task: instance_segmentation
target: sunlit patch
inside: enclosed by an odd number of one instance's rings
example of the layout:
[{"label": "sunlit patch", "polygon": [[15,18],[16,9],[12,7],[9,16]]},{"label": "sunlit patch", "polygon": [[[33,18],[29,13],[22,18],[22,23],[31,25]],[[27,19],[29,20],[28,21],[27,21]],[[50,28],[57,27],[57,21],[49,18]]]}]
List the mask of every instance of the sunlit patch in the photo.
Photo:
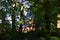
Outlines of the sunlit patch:
[{"label": "sunlit patch", "polygon": [[60,18],[60,14],[59,15],[58,13],[57,18]]},{"label": "sunlit patch", "polygon": [[15,4],[11,5],[14,7],[15,7]]},{"label": "sunlit patch", "polygon": [[24,16],[28,15],[27,14],[27,11],[24,11]]},{"label": "sunlit patch", "polygon": [[60,20],[58,20],[57,23],[57,28],[60,28]]},{"label": "sunlit patch", "polygon": [[2,19],[0,19],[0,25],[2,23]]},{"label": "sunlit patch", "polygon": [[[60,28],[60,20],[57,20],[57,28]],[[60,14],[59,15],[58,13],[57,18],[60,19]]]},{"label": "sunlit patch", "polygon": [[36,30],[35,27],[31,27],[33,26],[30,27],[22,28],[22,32],[26,33],[31,31],[35,31]]},{"label": "sunlit patch", "polygon": [[29,1],[24,1],[23,4],[24,7],[29,8],[30,8],[31,4],[30,5]]},{"label": "sunlit patch", "polygon": [[17,27],[16,26],[16,31],[19,32],[19,28]]}]

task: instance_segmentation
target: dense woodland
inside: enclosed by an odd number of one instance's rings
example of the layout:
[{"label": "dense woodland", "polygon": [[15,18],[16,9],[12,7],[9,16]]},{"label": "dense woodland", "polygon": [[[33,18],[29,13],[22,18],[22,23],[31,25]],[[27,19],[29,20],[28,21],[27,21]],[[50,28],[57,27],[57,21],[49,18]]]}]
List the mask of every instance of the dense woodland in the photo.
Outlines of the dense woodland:
[{"label": "dense woodland", "polygon": [[[59,4],[57,0],[0,0],[0,40],[60,40],[59,36],[60,38],[60,34],[57,34],[57,22],[58,8],[58,4]],[[25,22],[24,18],[25,16],[23,16],[23,9],[21,12],[21,8],[22,6],[25,7],[21,4],[24,4],[20,1],[30,1],[28,2],[32,4],[31,5],[29,9],[26,9],[32,11],[29,13],[33,13],[31,14],[31,18],[30,22],[32,20],[34,22],[35,30],[34,31],[32,30],[26,33],[22,32],[22,26],[24,23],[27,24],[29,23]],[[16,31],[16,28],[18,28],[18,31]],[[39,29],[39,27],[40,25],[41,29]],[[28,17],[30,16],[27,16],[27,18]],[[27,3],[27,5],[28,5],[28,4]],[[25,6],[26,6],[26,5],[25,4]],[[33,15],[34,15],[34,16],[33,17]],[[30,18],[28,18],[28,19],[29,19]]]}]

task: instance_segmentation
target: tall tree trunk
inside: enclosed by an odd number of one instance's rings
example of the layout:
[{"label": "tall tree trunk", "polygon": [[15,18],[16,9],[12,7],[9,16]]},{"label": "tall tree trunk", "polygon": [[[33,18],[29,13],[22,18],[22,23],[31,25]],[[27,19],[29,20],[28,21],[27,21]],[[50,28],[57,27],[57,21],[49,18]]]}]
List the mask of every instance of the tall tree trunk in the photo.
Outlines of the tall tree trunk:
[{"label": "tall tree trunk", "polygon": [[[45,14],[45,22],[46,22],[46,28],[47,30],[50,30],[50,21],[49,21],[49,16],[47,14]],[[47,13],[47,12],[46,12]]]},{"label": "tall tree trunk", "polygon": [[45,16],[46,28],[48,30],[50,30],[50,26],[49,15],[49,6],[50,8],[49,4],[49,0],[46,0],[45,3]]},{"label": "tall tree trunk", "polygon": [[15,6],[12,8],[12,31],[15,31],[15,16],[16,12],[15,14],[16,8],[16,4],[15,0],[14,1]]},{"label": "tall tree trunk", "polygon": [[[22,23],[20,23],[19,32],[19,40],[24,40],[24,37],[22,36],[24,36],[22,32]],[[19,8],[20,14],[20,18],[21,16],[20,21],[22,19],[23,15],[23,9],[21,12],[21,8]],[[19,7],[23,6],[21,5],[20,3]],[[24,0],[22,0],[22,1],[23,1]]]}]

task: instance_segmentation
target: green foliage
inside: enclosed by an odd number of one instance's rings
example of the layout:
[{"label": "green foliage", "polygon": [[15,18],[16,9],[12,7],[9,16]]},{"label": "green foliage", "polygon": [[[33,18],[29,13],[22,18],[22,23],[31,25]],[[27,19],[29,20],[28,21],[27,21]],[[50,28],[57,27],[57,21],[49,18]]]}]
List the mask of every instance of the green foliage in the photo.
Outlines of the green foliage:
[{"label": "green foliage", "polygon": [[[58,10],[57,10],[57,0],[30,0],[31,4],[33,5],[31,6],[31,11],[34,13],[35,17],[34,21],[35,21],[35,23],[36,25],[42,25],[42,27],[44,27],[44,29],[42,29],[42,31],[38,30],[37,31],[32,31],[26,34],[24,34],[25,39],[27,40],[28,38],[29,40],[32,39],[32,40],[37,40],[37,39],[40,39],[40,40],[47,40],[45,38],[46,35],[49,35],[49,36],[53,34],[53,32],[56,32],[56,26],[57,26],[57,22],[56,21],[57,21],[57,13],[58,13]],[[8,13],[12,15],[13,19],[15,18],[15,15],[17,15],[18,13],[20,13],[20,7],[21,7],[21,4],[17,3],[18,5],[17,4],[15,9],[12,6],[15,3],[12,0],[8,0],[8,2],[4,2],[4,1],[2,2],[2,1],[0,2],[1,5],[0,5],[0,14],[2,17],[1,18],[3,20],[3,22],[1,26],[2,29],[6,29],[5,35],[4,32],[2,31],[4,35],[1,35],[2,39],[7,38],[7,40],[14,39],[15,40],[16,39],[17,40],[18,38],[17,36],[20,36],[18,32],[13,32],[11,31],[10,24],[9,23],[6,23],[6,21],[5,21],[5,15],[6,15],[6,13]],[[49,21],[50,21],[50,31],[52,34],[48,33],[46,30],[44,30],[46,25],[46,22],[45,22],[45,14],[47,14],[49,16]],[[49,37],[49,40],[60,40],[58,37]],[[6,8],[6,10],[2,9],[2,7],[5,7]],[[11,8],[10,9],[8,9],[8,6],[11,6]],[[19,23],[23,23],[23,20],[20,21]],[[15,23],[12,24],[13,26],[16,27],[14,26],[15,25]],[[14,14],[12,15],[12,11],[15,11],[13,12]],[[48,10],[47,13],[46,10]],[[18,25],[18,23],[16,25]],[[11,20],[14,21],[14,20]],[[43,36],[43,37],[40,37]],[[8,35],[6,36],[6,35]],[[47,2],[47,3],[46,3]],[[14,10],[13,10],[14,9]],[[17,13],[17,14],[16,13]],[[13,25],[14,24],[14,25]],[[44,30],[44,31],[43,31]],[[48,36],[47,36],[48,37]]]},{"label": "green foliage", "polygon": [[38,40],[45,40],[45,38],[44,37],[40,37],[40,39]]},{"label": "green foliage", "polygon": [[[45,15],[46,13],[49,17],[50,25],[52,29],[57,30],[56,29],[57,25],[56,26],[57,21],[56,23],[57,19],[57,12],[58,14],[57,5],[57,0],[47,0],[49,1],[45,0],[34,0],[29,2],[33,3],[32,4],[32,5],[31,9],[34,14],[35,14],[35,24],[37,25],[41,25],[45,28],[46,23],[45,22]],[[51,23],[54,24],[52,27]],[[48,10],[48,12],[45,11]],[[55,28],[53,28],[53,27],[54,27]],[[53,31],[54,30],[52,30],[52,31]]]},{"label": "green foliage", "polygon": [[49,40],[60,40],[60,38],[56,37],[52,37],[52,35]]}]

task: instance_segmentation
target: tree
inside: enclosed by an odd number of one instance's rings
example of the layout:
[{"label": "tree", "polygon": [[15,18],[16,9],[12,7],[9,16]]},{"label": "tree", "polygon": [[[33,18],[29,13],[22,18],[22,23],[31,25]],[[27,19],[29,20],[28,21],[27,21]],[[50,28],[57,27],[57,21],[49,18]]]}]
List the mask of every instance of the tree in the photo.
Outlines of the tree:
[{"label": "tree", "polygon": [[[56,31],[56,22],[57,18],[56,20],[57,16],[57,0],[34,0],[29,2],[33,3],[32,4],[31,10],[32,10],[35,15],[35,24],[38,25],[42,25],[43,28],[49,30],[50,28],[50,30],[54,28],[53,27],[55,27],[54,31],[55,29]],[[55,26],[52,26],[51,24],[52,22]],[[55,22],[54,23],[54,21],[55,21]],[[51,28],[51,27],[52,27],[52,28]]]}]

